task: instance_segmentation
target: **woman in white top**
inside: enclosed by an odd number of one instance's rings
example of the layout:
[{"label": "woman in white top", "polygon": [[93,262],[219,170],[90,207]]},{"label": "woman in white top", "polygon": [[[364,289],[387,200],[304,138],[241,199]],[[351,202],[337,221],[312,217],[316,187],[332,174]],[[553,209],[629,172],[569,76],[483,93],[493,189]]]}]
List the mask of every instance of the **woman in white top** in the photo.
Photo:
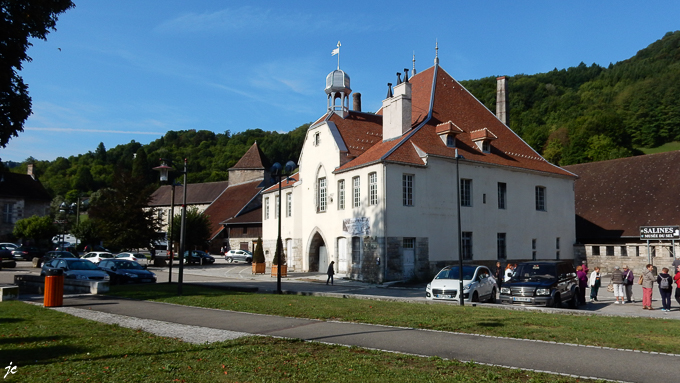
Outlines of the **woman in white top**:
[{"label": "woman in white top", "polygon": [[600,267],[595,267],[593,272],[590,275],[589,279],[588,284],[591,290],[590,299],[591,302],[596,302],[599,288],[601,284]]},{"label": "woman in white top", "polygon": [[506,267],[505,271],[504,282],[508,282],[511,278],[514,273],[514,267],[512,264],[508,264]]}]

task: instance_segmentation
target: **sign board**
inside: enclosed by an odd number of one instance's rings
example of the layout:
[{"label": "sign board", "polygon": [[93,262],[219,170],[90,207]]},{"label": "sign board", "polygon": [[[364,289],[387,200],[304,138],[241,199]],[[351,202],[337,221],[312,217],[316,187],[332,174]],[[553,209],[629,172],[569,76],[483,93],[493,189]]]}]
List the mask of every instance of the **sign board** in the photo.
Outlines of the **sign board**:
[{"label": "sign board", "polygon": [[669,239],[671,240],[680,239],[680,226],[640,226],[640,239],[645,240],[650,240]]}]

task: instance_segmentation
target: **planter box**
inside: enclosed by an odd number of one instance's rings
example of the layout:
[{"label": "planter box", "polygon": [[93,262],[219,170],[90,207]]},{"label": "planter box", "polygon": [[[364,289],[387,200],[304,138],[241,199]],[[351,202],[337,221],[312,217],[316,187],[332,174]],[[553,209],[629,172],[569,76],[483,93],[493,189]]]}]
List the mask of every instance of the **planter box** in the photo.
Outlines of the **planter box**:
[{"label": "planter box", "polygon": [[[276,265],[272,265],[271,274],[272,277],[277,276],[278,276],[278,266]],[[287,277],[287,265],[282,265],[281,268],[281,276],[283,277]]]},{"label": "planter box", "polygon": [[252,274],[265,274],[266,270],[266,263],[257,263],[253,262],[252,265]]}]

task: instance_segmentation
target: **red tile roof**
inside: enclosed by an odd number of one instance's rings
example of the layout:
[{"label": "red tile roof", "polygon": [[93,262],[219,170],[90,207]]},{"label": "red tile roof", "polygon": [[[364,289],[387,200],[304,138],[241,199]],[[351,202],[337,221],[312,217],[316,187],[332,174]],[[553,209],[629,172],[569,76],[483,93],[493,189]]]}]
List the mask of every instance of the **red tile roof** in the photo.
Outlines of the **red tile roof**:
[{"label": "red tile roof", "polygon": [[[526,169],[573,177],[573,174],[547,162],[517,135],[502,122],[461,85],[440,67],[436,66],[419,73],[409,80],[412,84],[412,116],[413,128],[400,138],[388,142],[376,141],[370,149],[364,146],[361,155],[338,168],[337,173],[379,161],[407,163],[415,165],[423,165],[423,161],[417,153],[414,146],[428,154],[451,158],[455,158],[455,149],[448,147],[437,135],[438,131],[437,126],[450,121],[464,132],[456,136],[456,146],[465,160]],[[471,132],[481,130],[486,137],[497,137],[491,147],[490,153],[482,153],[473,142]],[[341,132],[345,127],[345,120],[337,116],[333,120]],[[362,124],[376,130],[381,121],[376,119]],[[350,131],[363,131],[356,121],[352,121]],[[426,119],[432,103],[432,117]],[[436,81],[432,80],[436,72]]]},{"label": "red tile roof", "polygon": [[235,217],[256,198],[262,189],[262,180],[257,180],[251,182],[230,186],[205,210],[203,214],[208,217],[211,224],[211,239],[218,235],[223,229],[221,222]]},{"label": "red tile roof", "polygon": [[680,224],[680,200],[678,192],[680,186],[680,150],[662,153],[645,155],[598,162],[566,166],[565,169],[578,175],[575,185],[576,213],[577,217],[576,234],[579,240],[627,237],[639,237],[639,226],[676,225]]},{"label": "red tile roof", "polygon": [[[204,204],[211,204],[229,185],[229,181],[221,181],[219,182],[214,182],[190,184],[187,185],[187,205]],[[163,185],[152,194],[149,206],[153,207],[164,206],[170,206],[171,198],[171,185]],[[175,205],[182,204],[184,188],[181,186],[175,186]]]},{"label": "red tile roof", "polygon": [[[281,184],[281,188],[284,189],[291,187],[299,180],[299,173],[296,173],[286,178],[282,178]],[[263,191],[263,194],[278,190],[278,183],[276,183]]]},{"label": "red tile roof", "polygon": [[264,169],[267,164],[266,157],[260,149],[256,141],[233,167],[229,169]]}]

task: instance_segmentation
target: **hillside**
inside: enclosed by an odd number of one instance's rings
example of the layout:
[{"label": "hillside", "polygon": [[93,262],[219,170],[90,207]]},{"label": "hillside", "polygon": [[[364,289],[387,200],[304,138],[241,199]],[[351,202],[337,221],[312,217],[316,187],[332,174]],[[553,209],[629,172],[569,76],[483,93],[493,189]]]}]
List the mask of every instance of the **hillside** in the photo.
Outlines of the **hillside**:
[{"label": "hillside", "polygon": [[[613,64],[605,68],[595,64],[588,66],[583,63],[575,67],[532,75],[508,76],[508,95],[510,103],[509,124],[524,140],[551,162],[562,165],[604,160],[641,154],[637,148],[650,148],[674,141],[680,141],[680,38],[680,31],[667,33],[663,38],[653,43],[630,59]],[[491,110],[495,112],[495,99],[496,81],[494,77],[461,82]]]}]

